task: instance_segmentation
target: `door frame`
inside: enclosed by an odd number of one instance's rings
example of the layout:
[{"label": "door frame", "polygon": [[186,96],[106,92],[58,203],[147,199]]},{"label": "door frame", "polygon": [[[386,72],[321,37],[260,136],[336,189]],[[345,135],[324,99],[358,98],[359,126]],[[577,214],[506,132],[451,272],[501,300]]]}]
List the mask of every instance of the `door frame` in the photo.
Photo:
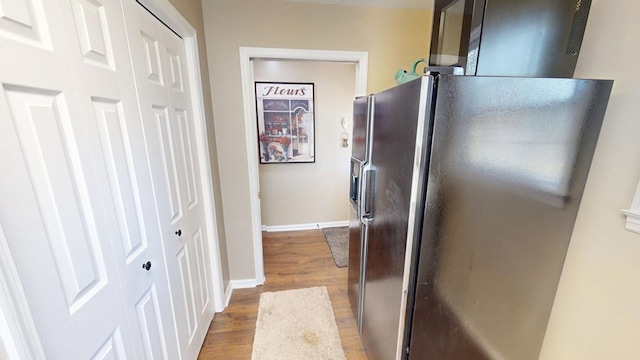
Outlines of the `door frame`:
[{"label": "door frame", "polygon": [[255,123],[255,106],[253,85],[254,81],[253,67],[250,60],[256,59],[316,61],[350,63],[356,64],[355,75],[355,96],[361,96],[366,95],[367,87],[368,59],[368,52],[348,51],[274,48],[246,47],[239,47],[245,130],[250,202],[251,231],[253,242],[255,277],[254,281],[242,281],[242,287],[250,287],[263,284],[265,279],[264,272],[264,261],[263,257],[261,216],[259,192],[259,164],[257,142],[258,135]]},{"label": "door frame", "polygon": [[[137,1],[150,11],[161,21],[168,26],[182,38],[185,45],[186,63],[190,89],[197,149],[201,171],[199,180],[202,184],[205,207],[206,224],[210,235],[208,241],[213,307],[210,314],[224,310],[225,304],[217,222],[213,190],[213,181],[210,163],[204,102],[198,51],[197,32],[191,25],[173,6],[168,0],[122,0],[126,1]],[[0,323],[4,323],[8,326],[0,326],[0,355],[29,359],[44,359],[45,357],[26,298],[9,250],[5,245],[4,232],[0,226],[0,278]]]}]

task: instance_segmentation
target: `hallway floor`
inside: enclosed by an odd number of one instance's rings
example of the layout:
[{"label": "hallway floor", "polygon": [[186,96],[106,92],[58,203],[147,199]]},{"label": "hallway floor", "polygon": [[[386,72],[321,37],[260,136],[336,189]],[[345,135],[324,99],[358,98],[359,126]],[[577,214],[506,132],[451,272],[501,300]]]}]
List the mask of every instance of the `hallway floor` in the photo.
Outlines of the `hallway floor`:
[{"label": "hallway floor", "polygon": [[347,294],[347,268],[336,267],[321,229],[305,231],[279,232],[263,233],[264,264],[266,281],[263,286],[250,289],[239,289],[234,291],[229,305],[224,312],[216,314],[200,351],[199,359],[250,359],[251,355],[260,294],[264,292],[269,292],[318,286],[326,286],[331,300],[343,347],[347,360],[366,360],[367,357],[357,331],[357,326],[351,310]]}]

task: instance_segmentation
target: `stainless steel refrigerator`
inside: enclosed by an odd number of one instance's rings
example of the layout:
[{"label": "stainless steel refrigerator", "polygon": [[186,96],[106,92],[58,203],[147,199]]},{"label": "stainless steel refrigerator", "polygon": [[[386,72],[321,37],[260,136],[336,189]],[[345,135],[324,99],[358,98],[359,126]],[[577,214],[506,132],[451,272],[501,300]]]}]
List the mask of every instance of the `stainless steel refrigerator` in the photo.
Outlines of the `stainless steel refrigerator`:
[{"label": "stainless steel refrigerator", "polygon": [[354,128],[351,170],[348,293],[369,359],[504,359],[525,360],[538,358],[582,194],[613,81],[548,78],[478,77],[444,75],[429,75],[371,96],[356,99],[354,103]]}]

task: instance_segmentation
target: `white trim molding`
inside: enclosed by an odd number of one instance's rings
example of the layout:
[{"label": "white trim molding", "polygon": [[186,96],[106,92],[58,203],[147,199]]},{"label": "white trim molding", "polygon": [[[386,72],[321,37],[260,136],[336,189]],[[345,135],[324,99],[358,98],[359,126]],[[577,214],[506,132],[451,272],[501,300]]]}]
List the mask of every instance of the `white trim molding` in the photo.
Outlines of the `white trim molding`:
[{"label": "white trim molding", "polygon": [[239,47],[244,116],[248,173],[250,198],[250,205],[251,231],[253,242],[255,277],[257,285],[264,283],[264,267],[262,246],[261,221],[259,193],[259,176],[258,165],[257,132],[255,124],[255,105],[253,99],[253,86],[254,80],[252,59],[289,60],[322,61],[349,63],[355,64],[355,96],[361,96],[366,95],[367,87],[368,61],[368,52],[324,50],[290,49],[245,47]]},{"label": "white trim molding", "polygon": [[636,189],[635,195],[631,205],[630,209],[621,210],[626,216],[626,223],[625,228],[630,231],[637,233],[640,233],[640,182]]},{"label": "white trim molding", "polygon": [[264,279],[261,280],[263,281],[257,281],[254,279],[244,279],[242,280],[234,280],[230,281],[230,286],[232,290],[238,289],[242,289],[253,288],[260,285],[264,283]]},{"label": "white trim molding", "polygon": [[239,289],[254,288],[264,283],[264,277],[260,282],[255,279],[234,280],[230,281],[225,291],[225,307],[229,305],[234,289]]},{"label": "white trim molding", "polygon": [[229,282],[225,291],[225,309],[229,305],[233,291],[232,282]]},{"label": "white trim molding", "polygon": [[318,3],[316,4],[331,5],[354,6],[366,7],[389,8],[412,9],[432,9],[434,5],[433,0],[285,0],[291,2]]},{"label": "white trim molding", "polygon": [[262,225],[262,231],[271,232],[281,232],[292,231],[307,230],[318,229],[348,226],[350,221],[346,220],[344,221],[331,222],[315,223],[303,224],[281,225],[276,225],[272,226]]}]

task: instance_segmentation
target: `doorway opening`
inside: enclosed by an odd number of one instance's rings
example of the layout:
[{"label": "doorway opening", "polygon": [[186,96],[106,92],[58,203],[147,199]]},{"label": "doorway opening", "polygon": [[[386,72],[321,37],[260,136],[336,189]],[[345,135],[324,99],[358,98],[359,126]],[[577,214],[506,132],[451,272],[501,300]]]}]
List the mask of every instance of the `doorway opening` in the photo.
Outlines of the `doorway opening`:
[{"label": "doorway opening", "polygon": [[[256,103],[258,110],[258,130],[261,136],[259,172],[262,230],[268,232],[301,230],[340,226],[346,226],[349,217],[348,188],[349,160],[351,156],[350,136],[351,116],[353,109],[355,63],[253,59],[253,71],[256,82]],[[305,90],[305,94],[289,98],[262,99],[263,94],[275,91],[284,86]]]},{"label": "doorway opening", "polygon": [[338,62],[355,64],[355,90],[354,97],[366,95],[367,82],[368,52],[335,51],[331,50],[312,50],[290,49],[262,48],[240,47],[241,73],[245,122],[245,133],[248,159],[247,163],[249,176],[251,217],[255,270],[255,284],[243,284],[248,287],[264,284],[264,272],[262,244],[262,232],[260,201],[260,189],[258,149],[257,141],[258,137],[255,115],[256,111],[254,100],[254,72],[252,60],[297,60],[327,62]]}]

